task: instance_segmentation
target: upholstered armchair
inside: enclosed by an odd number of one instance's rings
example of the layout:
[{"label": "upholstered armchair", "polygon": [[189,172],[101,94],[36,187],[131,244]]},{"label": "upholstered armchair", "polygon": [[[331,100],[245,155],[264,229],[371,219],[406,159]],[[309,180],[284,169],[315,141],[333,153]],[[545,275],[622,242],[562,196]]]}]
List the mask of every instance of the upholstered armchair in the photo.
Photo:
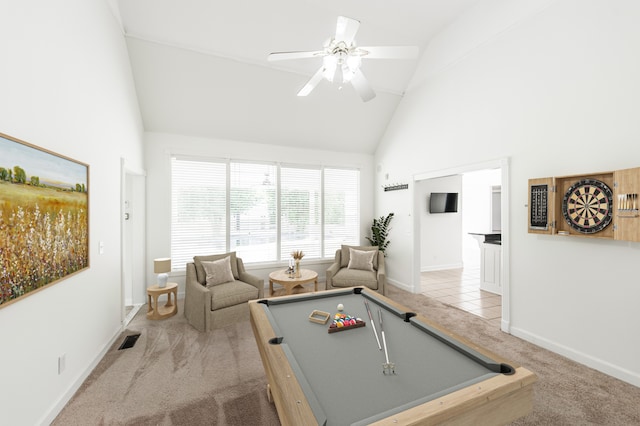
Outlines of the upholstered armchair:
[{"label": "upholstered armchair", "polygon": [[344,245],[336,251],[334,262],[326,271],[326,290],[332,289],[359,286],[367,287],[378,292],[383,295],[386,295],[386,276],[384,258],[384,253],[378,250],[378,246],[348,246]]},{"label": "upholstered armchair", "polygon": [[225,326],[249,318],[248,300],[262,298],[264,294],[264,280],[246,272],[242,260],[233,252],[219,255],[203,256],[195,256],[194,262],[186,264],[184,314],[188,322],[199,331],[207,331]]}]

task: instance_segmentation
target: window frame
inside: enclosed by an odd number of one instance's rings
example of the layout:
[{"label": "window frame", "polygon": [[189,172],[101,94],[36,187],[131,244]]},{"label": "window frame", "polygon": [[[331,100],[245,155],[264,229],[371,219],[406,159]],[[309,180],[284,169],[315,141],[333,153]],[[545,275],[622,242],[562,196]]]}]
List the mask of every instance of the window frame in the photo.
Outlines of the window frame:
[{"label": "window frame", "polygon": [[[325,262],[333,259],[333,255],[329,256],[325,253],[326,241],[325,229],[326,215],[326,202],[327,192],[325,176],[326,170],[342,170],[355,172],[355,197],[357,202],[356,222],[353,226],[355,241],[345,241],[341,244],[352,244],[357,245],[361,242],[359,237],[361,220],[360,216],[361,206],[361,171],[359,167],[307,164],[291,162],[257,161],[245,159],[209,157],[202,157],[190,155],[170,154],[170,210],[171,214],[170,221],[170,238],[172,258],[173,260],[174,222],[174,160],[185,162],[193,161],[194,162],[223,164],[225,168],[226,203],[225,208],[225,252],[231,251],[231,169],[233,163],[256,164],[274,166],[276,173],[275,195],[276,205],[275,213],[276,219],[276,260],[254,261],[244,261],[245,265],[252,266],[265,266],[285,263],[289,260],[282,252],[282,168],[318,170],[320,172],[319,181],[320,194],[319,199],[320,204],[319,211],[320,222],[319,237],[319,256],[307,259],[312,262]],[[185,263],[181,261],[176,263],[172,262],[172,271],[184,271],[186,267]],[[198,247],[194,247],[194,255],[206,255],[212,253],[199,253]],[[180,259],[184,259],[184,254],[181,254]]]}]

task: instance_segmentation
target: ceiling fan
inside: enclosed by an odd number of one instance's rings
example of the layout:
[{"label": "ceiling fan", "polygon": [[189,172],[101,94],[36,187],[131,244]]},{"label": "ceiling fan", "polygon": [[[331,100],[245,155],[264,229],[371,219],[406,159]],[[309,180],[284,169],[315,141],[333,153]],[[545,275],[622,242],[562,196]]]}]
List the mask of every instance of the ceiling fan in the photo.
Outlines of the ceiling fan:
[{"label": "ceiling fan", "polygon": [[377,96],[360,69],[362,59],[412,59],[418,56],[418,47],[412,46],[388,46],[362,47],[356,46],[354,39],[360,25],[359,20],[338,16],[335,36],[326,42],[322,50],[314,51],[275,52],[268,55],[268,61],[273,61],[322,57],[323,61],[322,65],[301,90],[296,95],[305,96],[309,94],[323,78],[330,82],[347,83],[351,84],[365,103]]}]

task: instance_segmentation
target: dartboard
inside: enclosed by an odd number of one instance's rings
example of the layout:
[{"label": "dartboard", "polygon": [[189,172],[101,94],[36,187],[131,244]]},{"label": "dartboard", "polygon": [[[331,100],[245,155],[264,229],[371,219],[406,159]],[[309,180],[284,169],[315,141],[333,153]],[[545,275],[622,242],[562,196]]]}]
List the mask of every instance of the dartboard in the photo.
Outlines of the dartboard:
[{"label": "dartboard", "polygon": [[602,230],[609,225],[612,219],[613,207],[613,195],[611,189],[604,182],[593,179],[582,179],[569,187],[564,196],[562,206],[563,214],[568,224],[580,233],[589,234],[596,233]]}]

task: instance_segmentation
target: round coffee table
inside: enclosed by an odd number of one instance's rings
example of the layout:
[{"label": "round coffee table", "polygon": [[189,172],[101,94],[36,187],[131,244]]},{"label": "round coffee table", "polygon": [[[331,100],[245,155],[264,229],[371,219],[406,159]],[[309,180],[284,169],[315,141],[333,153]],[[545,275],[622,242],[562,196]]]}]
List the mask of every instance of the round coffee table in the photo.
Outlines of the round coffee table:
[{"label": "round coffee table", "polygon": [[269,293],[272,297],[274,292],[273,285],[275,283],[285,287],[285,294],[288,295],[292,294],[293,288],[297,286],[301,286],[307,283],[314,282],[314,291],[317,292],[318,288],[318,275],[315,271],[304,269],[300,269],[300,277],[296,277],[287,273],[286,270],[275,271],[269,274]]}]

